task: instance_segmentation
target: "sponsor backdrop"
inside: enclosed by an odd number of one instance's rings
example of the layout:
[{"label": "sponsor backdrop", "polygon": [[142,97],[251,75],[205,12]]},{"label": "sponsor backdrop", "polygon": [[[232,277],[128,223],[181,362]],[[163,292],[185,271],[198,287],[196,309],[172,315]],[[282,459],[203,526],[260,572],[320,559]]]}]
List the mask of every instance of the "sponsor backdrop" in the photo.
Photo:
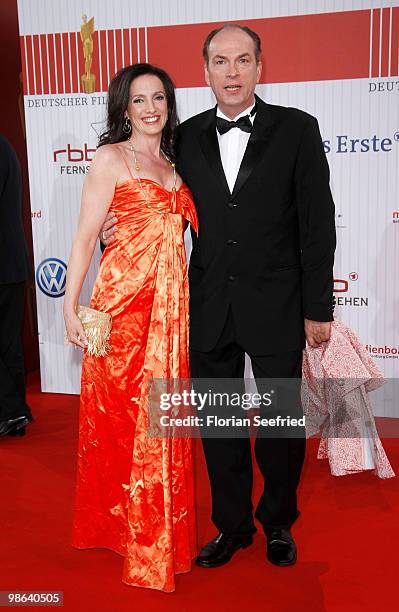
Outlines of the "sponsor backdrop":
[{"label": "sponsor backdrop", "polygon": [[[136,61],[150,61],[167,69],[176,82],[181,121],[214,105],[214,99],[203,78],[201,48],[206,32],[224,22],[233,21],[253,27],[262,36],[264,68],[258,94],[271,103],[299,107],[318,117],[331,173],[331,183],[336,206],[338,246],[335,269],[336,316],[353,328],[388,378],[397,377],[399,363],[399,328],[394,324],[399,314],[399,203],[398,198],[399,176],[399,2],[384,2],[309,0],[254,1],[222,0],[195,2],[191,0],[149,0],[145,2],[94,0],[18,0],[27,133],[40,340],[42,391],[79,393],[80,352],[64,345],[62,310],[66,266],[79,213],[81,186],[95,151],[97,139],[104,126],[107,85],[117,70]],[[83,290],[81,302],[88,303],[99,260],[98,248]],[[399,409],[386,391],[384,401],[378,403],[378,414],[399,417]]]}]

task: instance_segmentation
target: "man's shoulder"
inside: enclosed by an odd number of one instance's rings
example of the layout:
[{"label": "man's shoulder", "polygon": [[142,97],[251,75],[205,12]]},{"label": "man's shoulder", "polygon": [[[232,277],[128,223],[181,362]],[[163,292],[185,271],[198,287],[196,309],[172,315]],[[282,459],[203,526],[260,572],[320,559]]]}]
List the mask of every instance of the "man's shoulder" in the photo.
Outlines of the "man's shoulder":
[{"label": "man's shoulder", "polygon": [[0,151],[1,169],[3,175],[12,166],[16,167],[19,166],[19,161],[16,152],[14,148],[8,139],[0,132]]},{"label": "man's shoulder", "polygon": [[307,112],[297,108],[293,107],[287,107],[278,105],[274,105],[263,102],[271,114],[277,119],[281,121],[287,121],[295,123],[305,125],[305,124],[317,122],[317,119],[312,115]]},{"label": "man's shoulder", "polygon": [[187,119],[179,125],[178,129],[182,134],[188,130],[199,129],[203,127],[209,120],[214,113],[216,109],[211,108]]},{"label": "man's shoulder", "polygon": [[0,150],[5,156],[9,156],[10,154],[14,153],[14,150],[11,144],[7,138],[1,133],[0,134]]}]

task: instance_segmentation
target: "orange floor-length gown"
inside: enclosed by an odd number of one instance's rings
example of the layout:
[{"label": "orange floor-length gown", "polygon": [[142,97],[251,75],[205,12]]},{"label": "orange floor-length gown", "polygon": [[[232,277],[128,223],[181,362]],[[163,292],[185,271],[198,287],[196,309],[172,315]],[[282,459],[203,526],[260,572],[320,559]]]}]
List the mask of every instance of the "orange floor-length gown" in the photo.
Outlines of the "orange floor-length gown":
[{"label": "orange floor-length gown", "polygon": [[82,372],[76,505],[73,529],[73,546],[79,548],[103,547],[111,549],[124,557],[122,580],[128,584],[171,592],[175,587],[175,574],[189,571],[196,552],[196,534],[191,439],[157,439],[147,437],[147,383],[150,378],[189,378],[188,345],[188,286],[184,239],[184,224],[187,219],[197,231],[197,217],[189,189],[183,184],[175,193],[148,179],[141,179],[142,188],[134,177],[116,188],[110,210],[118,217],[117,239],[104,252],[92,296],[91,307],[110,313],[114,319],[110,340],[112,350],[107,357],[84,356]]}]

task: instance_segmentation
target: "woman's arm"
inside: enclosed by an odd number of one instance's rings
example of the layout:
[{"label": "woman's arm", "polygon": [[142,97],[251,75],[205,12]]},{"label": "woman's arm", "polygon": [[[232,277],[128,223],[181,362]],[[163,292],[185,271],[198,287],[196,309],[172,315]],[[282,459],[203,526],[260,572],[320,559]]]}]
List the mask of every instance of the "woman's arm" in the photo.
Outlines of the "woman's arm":
[{"label": "woman's arm", "polygon": [[82,286],[90,264],[99,232],[109,209],[113,197],[118,174],[118,161],[117,153],[112,146],[103,146],[96,153],[83,186],[80,215],[77,232],[73,244],[68,264],[65,296],[64,301],[64,316],[68,340],[73,343],[83,348],[87,343],[82,324],[76,314],[76,310]]}]

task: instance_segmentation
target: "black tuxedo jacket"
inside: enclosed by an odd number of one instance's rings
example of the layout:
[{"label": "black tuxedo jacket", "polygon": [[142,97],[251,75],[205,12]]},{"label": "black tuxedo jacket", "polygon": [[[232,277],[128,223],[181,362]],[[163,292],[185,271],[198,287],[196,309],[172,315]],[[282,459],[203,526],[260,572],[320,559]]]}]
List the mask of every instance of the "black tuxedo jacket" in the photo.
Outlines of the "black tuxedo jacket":
[{"label": "black tuxedo jacket", "polygon": [[230,194],[222,166],[216,132],[216,107],[182,123],[177,133],[178,169],[193,194],[199,218],[199,236],[192,232],[193,246],[189,268],[190,292],[190,342],[193,349],[208,351],[214,347],[221,333],[230,305],[233,312],[238,340],[247,352],[254,355],[276,354],[304,347],[304,317],[318,321],[332,321],[333,264],[336,241],[334,205],[329,186],[329,170],[316,118],[297,109],[270,105],[257,98],[258,106],[253,128],[234,188]]},{"label": "black tuxedo jacket", "polygon": [[24,232],[22,218],[22,182],[19,162],[14,150],[6,138],[0,134],[0,263],[0,284],[18,283],[27,280],[31,272]]}]

